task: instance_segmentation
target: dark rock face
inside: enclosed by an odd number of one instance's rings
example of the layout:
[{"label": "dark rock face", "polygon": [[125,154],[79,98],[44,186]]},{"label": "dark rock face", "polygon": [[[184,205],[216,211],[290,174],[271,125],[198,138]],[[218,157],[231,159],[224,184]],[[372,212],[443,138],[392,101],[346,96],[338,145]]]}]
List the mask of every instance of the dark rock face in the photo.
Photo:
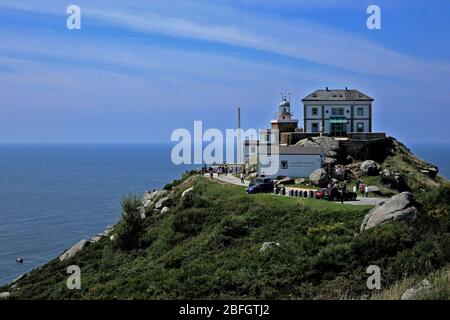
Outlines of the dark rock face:
[{"label": "dark rock face", "polygon": [[385,171],[382,177],[381,181],[385,187],[396,190],[399,192],[411,191],[410,187],[407,184],[404,178],[401,174],[397,173],[396,173],[389,175],[385,175],[386,173]]},{"label": "dark rock face", "polygon": [[354,160],[366,160],[371,159],[378,162],[382,162],[388,157],[394,154],[395,151],[392,138],[381,138],[373,140],[367,141],[360,140],[362,141],[357,140],[341,141],[340,144],[340,154],[344,156],[344,159],[339,159],[339,162],[346,163],[346,157],[349,156]]},{"label": "dark rock face", "polygon": [[412,194],[409,192],[403,192],[381,203],[372,209],[365,217],[361,225],[361,231],[369,229],[378,225],[397,220],[401,221],[404,220],[412,220],[416,218],[418,211],[414,204],[414,200]]}]

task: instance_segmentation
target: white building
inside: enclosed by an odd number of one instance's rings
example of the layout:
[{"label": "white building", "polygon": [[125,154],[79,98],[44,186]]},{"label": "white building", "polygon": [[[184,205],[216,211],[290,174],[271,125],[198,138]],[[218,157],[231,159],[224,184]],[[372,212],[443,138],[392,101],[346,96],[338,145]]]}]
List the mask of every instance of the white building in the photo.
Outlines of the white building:
[{"label": "white building", "polygon": [[304,106],[304,132],[309,133],[317,133],[322,132],[334,136],[344,136],[348,133],[368,133],[372,132],[372,105],[373,99],[357,90],[332,90],[327,88],[324,90],[318,90],[302,99]]},{"label": "white building", "polygon": [[[259,153],[259,175],[263,175],[271,177],[283,176],[290,177],[309,177],[312,172],[317,169],[322,168],[324,160],[324,156],[321,147],[317,146],[280,146],[275,149],[269,147],[267,154]],[[274,165],[279,169],[275,172],[273,172],[268,168]],[[271,171],[271,174],[266,173]]]}]

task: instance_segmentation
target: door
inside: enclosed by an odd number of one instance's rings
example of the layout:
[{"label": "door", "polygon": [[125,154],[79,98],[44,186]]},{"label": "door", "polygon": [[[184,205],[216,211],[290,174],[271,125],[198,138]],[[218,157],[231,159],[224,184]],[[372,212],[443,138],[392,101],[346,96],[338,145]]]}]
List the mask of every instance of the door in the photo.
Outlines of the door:
[{"label": "door", "polygon": [[346,128],[346,123],[331,123],[331,128],[330,132],[332,136],[336,136],[337,137],[341,136],[345,136],[347,131]]}]

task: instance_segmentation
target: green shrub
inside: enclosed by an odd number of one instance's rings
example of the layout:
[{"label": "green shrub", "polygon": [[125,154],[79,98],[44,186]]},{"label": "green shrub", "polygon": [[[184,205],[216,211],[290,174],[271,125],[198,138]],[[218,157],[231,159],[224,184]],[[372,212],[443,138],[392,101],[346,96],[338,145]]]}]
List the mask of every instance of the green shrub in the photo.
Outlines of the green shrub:
[{"label": "green shrub", "polygon": [[116,244],[120,249],[125,250],[129,250],[138,248],[140,244],[140,240],[141,234],[143,230],[143,221],[141,217],[141,200],[139,196],[134,195],[130,195],[123,198],[122,203],[122,216],[116,230],[117,235],[117,239]]}]

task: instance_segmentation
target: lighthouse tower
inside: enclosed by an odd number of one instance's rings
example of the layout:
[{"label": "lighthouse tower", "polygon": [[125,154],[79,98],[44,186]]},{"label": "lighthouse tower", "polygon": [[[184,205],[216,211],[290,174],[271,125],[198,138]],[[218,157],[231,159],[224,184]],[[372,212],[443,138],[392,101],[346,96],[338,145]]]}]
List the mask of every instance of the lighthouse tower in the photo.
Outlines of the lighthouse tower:
[{"label": "lighthouse tower", "polygon": [[279,110],[276,115],[276,119],[271,121],[271,129],[277,129],[280,133],[287,132],[294,132],[298,127],[298,120],[293,118],[293,114],[291,112],[291,107],[290,102],[291,92],[281,93],[281,101],[279,105]]}]

